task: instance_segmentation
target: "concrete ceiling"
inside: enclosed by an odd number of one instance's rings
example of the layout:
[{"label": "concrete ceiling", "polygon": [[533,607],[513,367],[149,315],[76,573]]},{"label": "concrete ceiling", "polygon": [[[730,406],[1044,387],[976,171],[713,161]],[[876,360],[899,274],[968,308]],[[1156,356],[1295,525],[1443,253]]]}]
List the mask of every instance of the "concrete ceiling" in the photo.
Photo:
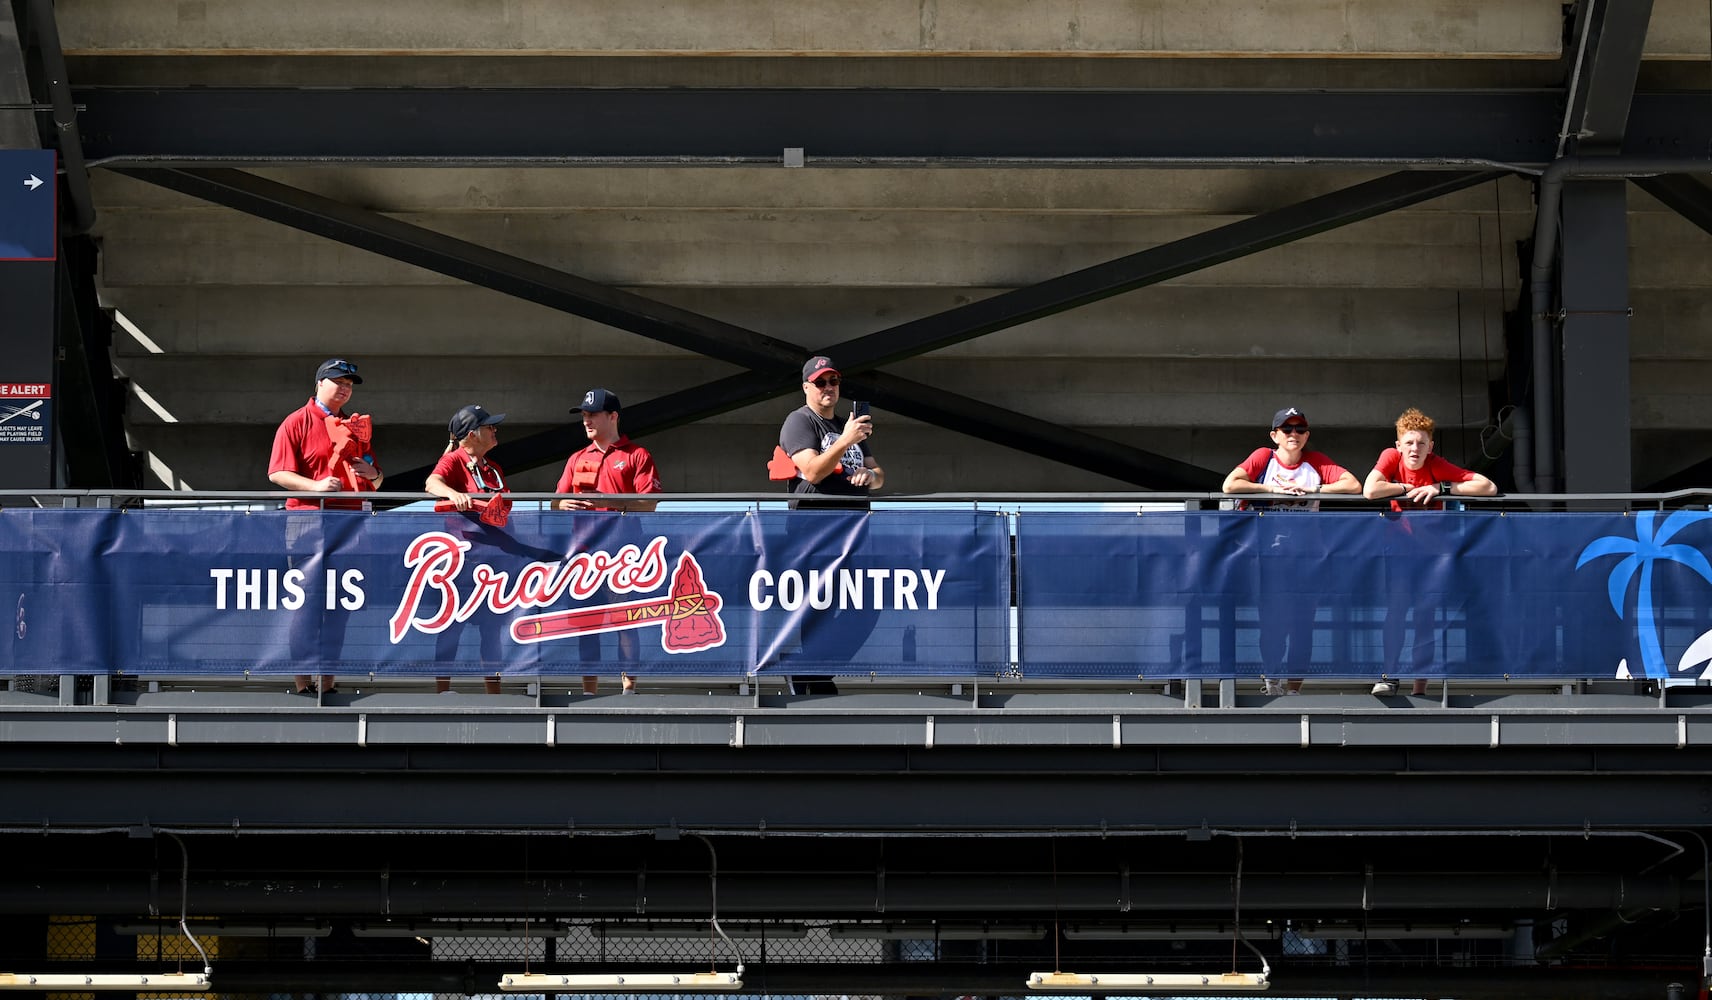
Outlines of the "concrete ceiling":
[{"label": "concrete ceiling", "polygon": [[[213,4],[134,0],[78,0],[57,9],[73,85],[91,96],[132,88],[801,88],[1111,91],[1562,93],[1574,59],[1572,15],[1559,2],[1246,2],[888,0],[852,16],[847,4],[755,0],[669,5],[639,17],[632,4],[441,0],[399,9],[361,3]],[[446,120],[442,128],[468,156],[377,164],[289,154],[239,164],[270,180],[756,331],[808,352],[1347,188],[1389,171],[1382,165],[1171,167],[1158,163],[817,162],[792,170],[773,163],[480,161],[479,122]],[[1508,475],[1505,315],[1523,285],[1516,249],[1534,225],[1531,179],[1514,175],[883,367],[886,372],[965,399],[1221,475],[1265,439],[1267,417],[1286,402],[1313,414],[1317,446],[1361,474],[1390,439],[1395,413],[1419,405],[1441,421],[1441,454]],[[553,429],[582,389],[604,384],[635,405],[738,373],[742,368],[96,168],[101,296],[132,325],[116,338],[116,367],[131,383],[126,432],[161,483],[205,489],[264,489],[264,455],[274,424],[306,395],[315,361],[337,353],[357,359],[368,379],[353,405],[376,414],[381,462],[396,471],[431,463],[451,411],[472,400],[509,413],[508,440]],[[1696,439],[1712,275],[1707,233],[1633,188],[1629,198],[1634,483],[1644,486],[1708,456]],[[964,434],[879,409],[875,450],[888,470],[888,491],[1125,489],[1137,481],[1006,447],[1006,433]],[[768,491],[763,466],[795,392],[647,435],[673,491]],[[1656,0],[1638,73],[1642,92],[1706,88],[1707,5]],[[516,485],[550,489],[559,463],[542,458]],[[506,120],[512,135],[555,123]],[[1550,148],[1555,119],[1526,148]],[[1221,135],[1219,122],[1168,124]]]}]

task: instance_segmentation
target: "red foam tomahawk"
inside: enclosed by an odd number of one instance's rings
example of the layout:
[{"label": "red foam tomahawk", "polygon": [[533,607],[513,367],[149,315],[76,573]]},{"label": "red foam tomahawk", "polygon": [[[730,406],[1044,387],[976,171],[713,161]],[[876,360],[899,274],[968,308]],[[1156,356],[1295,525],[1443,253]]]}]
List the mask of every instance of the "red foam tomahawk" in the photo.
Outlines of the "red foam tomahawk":
[{"label": "red foam tomahawk", "polygon": [[667,597],[596,607],[526,616],[514,620],[511,625],[512,638],[519,643],[534,643],[581,635],[662,625],[662,647],[669,653],[691,653],[719,646],[725,642],[725,630],[718,613],[722,603],[720,596],[707,588],[698,563],[689,552],[681,553]]},{"label": "red foam tomahawk", "polygon": [[362,461],[372,443],[372,421],[370,416],[355,414],[345,417],[328,414],[324,420],[332,447],[333,462],[331,466],[341,478],[345,492],[375,491],[377,487],[369,480],[356,474],[351,463]]}]

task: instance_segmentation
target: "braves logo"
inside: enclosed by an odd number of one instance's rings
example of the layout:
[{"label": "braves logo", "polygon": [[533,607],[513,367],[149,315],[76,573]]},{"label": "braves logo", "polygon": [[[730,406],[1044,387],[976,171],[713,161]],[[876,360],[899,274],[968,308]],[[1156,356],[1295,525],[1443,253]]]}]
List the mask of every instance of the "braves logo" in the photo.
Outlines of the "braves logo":
[{"label": "braves logo", "polygon": [[[430,634],[442,633],[454,623],[466,621],[484,607],[495,615],[556,604],[563,596],[585,599],[605,588],[617,593],[647,593],[666,582],[665,536],[657,536],[644,547],[625,545],[613,553],[598,550],[574,553],[558,563],[531,562],[514,574],[477,563],[466,582],[460,582],[470,542],[442,531],[421,534],[408,545],[403,560],[412,573],[389,624],[390,640],[397,644],[412,630]],[[511,624],[511,636],[518,643],[537,643],[587,634],[662,625],[662,646],[669,654],[694,652],[723,645],[727,634],[718,613],[723,603],[720,595],[708,588],[696,559],[687,551],[680,554],[667,597],[520,617]]]},{"label": "braves logo", "polygon": [[513,621],[510,632],[516,642],[529,644],[574,636],[646,627],[657,624],[662,626],[662,648],[669,653],[695,652],[723,645],[726,633],[718,613],[723,603],[720,595],[706,587],[700,566],[689,552],[680,554],[669,597],[523,617]]}]

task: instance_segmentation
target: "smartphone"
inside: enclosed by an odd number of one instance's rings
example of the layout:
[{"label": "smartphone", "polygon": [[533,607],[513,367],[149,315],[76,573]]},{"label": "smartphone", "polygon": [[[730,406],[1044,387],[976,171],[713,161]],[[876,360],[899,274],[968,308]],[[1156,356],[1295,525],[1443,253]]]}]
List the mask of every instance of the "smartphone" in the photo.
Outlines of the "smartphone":
[{"label": "smartphone", "polygon": [[856,417],[869,416],[871,410],[870,403],[866,401],[852,401],[852,416]]}]

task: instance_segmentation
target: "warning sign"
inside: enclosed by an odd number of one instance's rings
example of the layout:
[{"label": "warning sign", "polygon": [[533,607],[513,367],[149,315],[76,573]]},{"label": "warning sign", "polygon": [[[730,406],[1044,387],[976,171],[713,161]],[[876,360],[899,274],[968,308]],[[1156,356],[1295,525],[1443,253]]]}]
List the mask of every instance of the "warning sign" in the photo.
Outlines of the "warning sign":
[{"label": "warning sign", "polygon": [[39,445],[47,443],[50,420],[51,385],[44,383],[0,383],[0,444],[24,444]]}]

